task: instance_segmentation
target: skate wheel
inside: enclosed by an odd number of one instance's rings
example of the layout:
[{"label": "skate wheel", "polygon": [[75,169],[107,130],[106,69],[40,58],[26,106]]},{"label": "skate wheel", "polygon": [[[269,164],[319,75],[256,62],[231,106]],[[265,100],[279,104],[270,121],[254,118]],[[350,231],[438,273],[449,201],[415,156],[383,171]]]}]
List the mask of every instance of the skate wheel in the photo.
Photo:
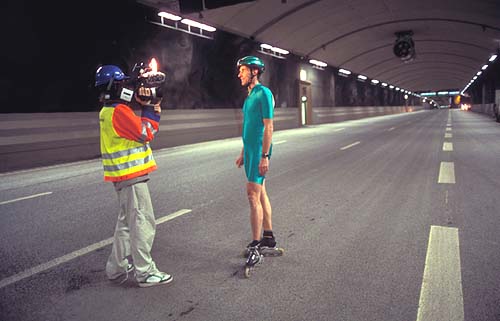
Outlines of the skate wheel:
[{"label": "skate wheel", "polygon": [[250,277],[250,269],[249,267],[245,267],[244,272],[245,277],[248,278]]}]

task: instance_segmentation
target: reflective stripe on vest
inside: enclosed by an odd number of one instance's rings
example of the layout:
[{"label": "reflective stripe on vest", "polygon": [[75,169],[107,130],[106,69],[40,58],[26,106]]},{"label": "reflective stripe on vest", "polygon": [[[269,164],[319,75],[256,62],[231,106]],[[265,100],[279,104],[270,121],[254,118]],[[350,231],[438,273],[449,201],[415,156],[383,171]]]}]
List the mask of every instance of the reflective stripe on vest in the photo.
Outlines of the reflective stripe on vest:
[{"label": "reflective stripe on vest", "polygon": [[113,126],[112,121],[114,111],[114,107],[104,107],[100,113],[101,147],[101,154],[104,171],[104,179],[108,181],[120,181],[129,179],[146,174],[156,169],[156,163],[153,157],[152,151],[149,144],[133,141],[119,136],[116,132]]}]

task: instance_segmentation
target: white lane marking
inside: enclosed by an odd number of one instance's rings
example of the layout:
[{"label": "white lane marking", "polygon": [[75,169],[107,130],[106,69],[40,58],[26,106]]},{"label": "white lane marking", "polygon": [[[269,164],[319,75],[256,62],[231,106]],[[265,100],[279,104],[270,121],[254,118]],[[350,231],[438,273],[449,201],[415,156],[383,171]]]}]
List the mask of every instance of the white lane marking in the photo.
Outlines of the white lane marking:
[{"label": "white lane marking", "polygon": [[464,312],[460,257],[458,228],[431,226],[428,244],[418,310],[417,317],[417,321],[464,321]]},{"label": "white lane marking", "polygon": [[445,136],[443,137],[447,138],[451,138],[454,136],[450,133],[445,133]]},{"label": "white lane marking", "polygon": [[24,200],[30,199],[38,197],[52,194],[52,192],[46,192],[42,193],[36,194],[29,196],[23,197],[10,200],[0,202],[0,205],[2,205],[19,201]]},{"label": "white lane marking", "polygon": [[[39,265],[31,268],[19,273],[0,280],[0,289],[41,272],[42,272],[74,259],[106,246],[112,244],[113,238],[111,237],[81,249],[62,256],[45,263]],[[181,210],[160,218],[156,220],[156,224],[158,225],[173,219],[177,217],[191,212],[191,209],[181,209]]]},{"label": "white lane marking", "polygon": [[443,145],[443,151],[453,151],[453,143],[449,142],[444,142]]},{"label": "white lane marking", "polygon": [[277,145],[282,144],[288,142],[285,140],[280,140],[282,141],[273,142],[273,145]]},{"label": "white lane marking", "polygon": [[454,163],[452,162],[441,162],[440,167],[438,182],[438,183],[451,184],[455,184],[455,178]]},{"label": "white lane marking", "polygon": [[446,130],[447,131],[452,131],[452,128],[451,127],[447,127]]},{"label": "white lane marking", "polygon": [[335,132],[341,131],[346,129],[344,128],[338,128],[333,130]]},{"label": "white lane marking", "polygon": [[395,129],[395,127],[392,127],[387,130],[390,131],[391,131]]},{"label": "white lane marking", "polygon": [[341,150],[345,150],[352,147],[357,145],[360,144],[360,141],[358,141],[356,142],[351,144],[343,147],[339,149]]}]

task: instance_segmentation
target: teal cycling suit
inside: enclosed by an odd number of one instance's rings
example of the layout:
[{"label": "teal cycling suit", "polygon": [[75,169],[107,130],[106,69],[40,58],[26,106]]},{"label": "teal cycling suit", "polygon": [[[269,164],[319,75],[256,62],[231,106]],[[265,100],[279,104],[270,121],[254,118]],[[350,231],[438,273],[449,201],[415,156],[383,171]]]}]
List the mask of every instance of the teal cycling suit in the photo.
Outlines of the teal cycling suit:
[{"label": "teal cycling suit", "polygon": [[[274,110],[274,99],[270,89],[258,83],[251,91],[244,103],[243,108],[243,121],[242,136],[244,148],[244,165],[247,178],[249,182],[253,182],[262,185],[265,177],[259,174],[259,164],[261,159],[264,131],[264,126],[263,119],[272,119]],[[272,145],[271,143],[269,154],[272,154]]]}]

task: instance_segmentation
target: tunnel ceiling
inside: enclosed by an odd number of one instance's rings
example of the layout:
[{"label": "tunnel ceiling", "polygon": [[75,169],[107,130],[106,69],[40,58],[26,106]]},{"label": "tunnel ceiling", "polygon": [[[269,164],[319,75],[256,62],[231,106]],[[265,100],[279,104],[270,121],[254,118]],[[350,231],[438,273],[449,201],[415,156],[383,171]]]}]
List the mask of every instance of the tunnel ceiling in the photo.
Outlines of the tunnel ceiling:
[{"label": "tunnel ceiling", "polygon": [[[494,0],[270,0],[248,1],[218,1],[205,0],[204,7],[202,0],[181,1],[178,9],[185,15],[228,32],[287,50],[296,55],[325,62],[332,67],[348,69],[353,72],[415,92],[433,90],[462,89],[500,47],[500,0]],[[393,49],[396,39],[396,32],[411,31],[415,49],[414,59],[405,63],[393,53]],[[172,5],[173,0],[141,0],[140,2],[160,9]]]}]

